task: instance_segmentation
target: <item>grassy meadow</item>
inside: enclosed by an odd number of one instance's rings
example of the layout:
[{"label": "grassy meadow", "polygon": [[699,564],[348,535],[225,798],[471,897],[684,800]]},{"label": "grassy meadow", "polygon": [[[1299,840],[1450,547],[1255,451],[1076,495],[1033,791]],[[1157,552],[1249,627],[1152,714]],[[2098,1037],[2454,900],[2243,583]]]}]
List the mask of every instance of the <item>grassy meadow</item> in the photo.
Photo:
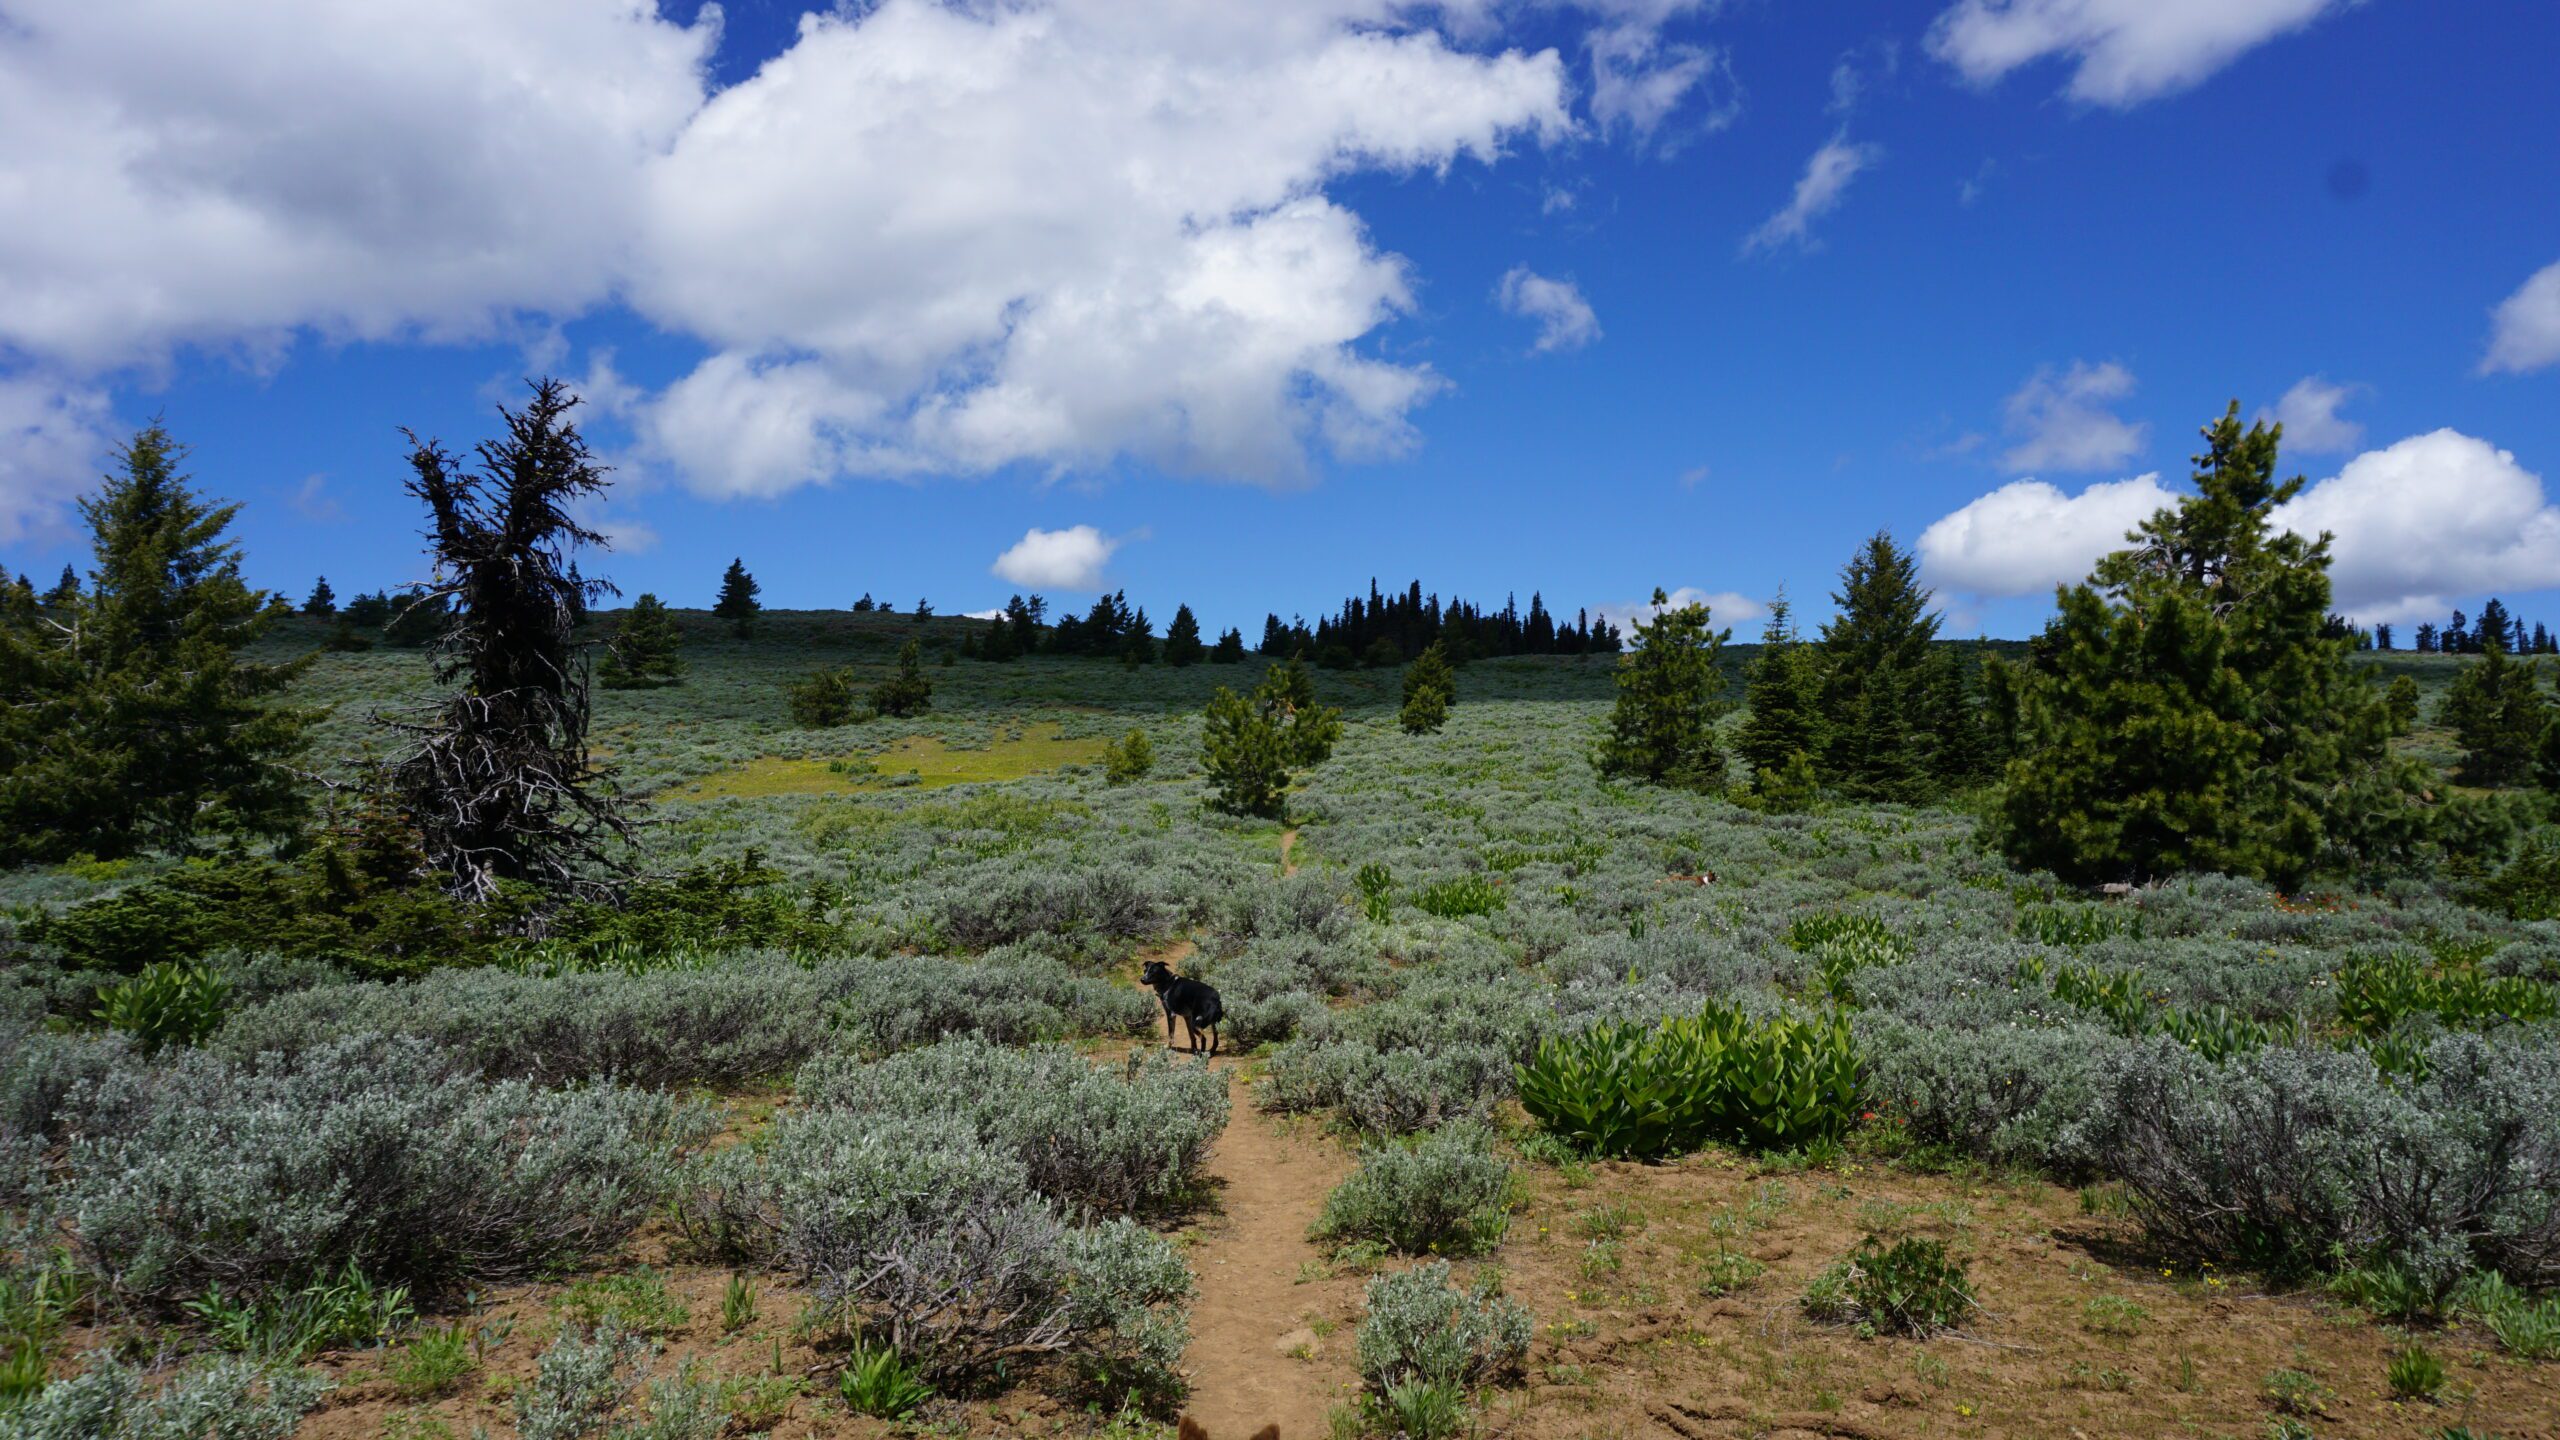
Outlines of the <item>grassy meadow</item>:
[{"label": "grassy meadow", "polygon": [[[594,749],[644,817],[642,871],[666,879],[752,862],[765,917],[744,941],[557,943],[395,977],[233,945],[209,956],[222,1011],[197,1044],[149,1049],[88,1015],[100,976],[49,947],[47,919],[177,874],[178,862],[77,863],[0,875],[9,968],[0,1139],[11,1240],[0,1435],[218,1434],[330,1439],[1164,1435],[1185,1411],[1228,1440],[1276,1420],[1284,1440],[1458,1437],[2522,1437],[2560,1435],[2560,930],[2468,905],[2457,876],[2306,895],[2204,876],[2107,899],[2006,867],[1964,807],[1825,805],[1790,815],[1594,775],[1615,657],[1516,657],[1465,665],[1445,730],[1402,733],[1396,669],[1318,672],[1347,728],[1273,823],[1206,807],[1198,718],[1214,687],[1254,681],[1264,662],[1174,668],[1049,658],[944,663],[969,621],[782,611],[746,637],[683,611],[685,683],[596,694]],[[1673,1109],[1724,1059],[1641,1051],[1698,1014],[1727,1017],[1732,1055],[1843,1056],[1855,1088],[1777,1139],[1720,1122],[1663,1154],[1589,1139],[1523,1104],[1521,1066],[1661,1064]],[[370,713],[425,693],[419,652],[321,653],[290,698],[320,708],[315,769],[380,752]],[[790,723],[784,688],[820,665],[880,678],[908,638],[926,643],[929,712],[814,731]],[[1212,982],[1228,1011],[1217,1062],[1170,1055],[1143,959]],[[106,1429],[173,1388],[241,1428]],[[1153,741],[1151,772],[1110,784],[1103,748],[1136,728]],[[2458,660],[2393,654],[2374,662],[2440,695]],[[2403,745],[2449,767],[2451,738],[2422,724]],[[264,643],[307,651],[326,631],[296,619]],[[1787,1069],[1745,1110],[1794,1107]],[[1722,656],[1736,700],[1750,645]]]}]

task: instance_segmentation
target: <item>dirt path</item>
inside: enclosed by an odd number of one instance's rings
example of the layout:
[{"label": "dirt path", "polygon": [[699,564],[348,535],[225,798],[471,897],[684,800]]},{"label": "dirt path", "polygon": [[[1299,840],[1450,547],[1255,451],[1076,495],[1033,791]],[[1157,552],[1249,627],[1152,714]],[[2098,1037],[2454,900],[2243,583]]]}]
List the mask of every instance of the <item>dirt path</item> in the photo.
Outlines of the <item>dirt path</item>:
[{"label": "dirt path", "polygon": [[1299,831],[1295,826],[1284,830],[1280,838],[1280,856],[1282,872],[1285,877],[1294,875],[1298,868],[1293,858],[1293,852],[1299,836]]},{"label": "dirt path", "polygon": [[1243,1440],[1265,1424],[1278,1423],[1282,1440],[1322,1440],[1331,1408],[1349,1398],[1357,1381],[1352,1347],[1360,1283],[1352,1278],[1300,1280],[1323,1256],[1305,1237],[1327,1194],[1351,1168],[1348,1158],[1316,1138],[1285,1135],[1253,1105],[1238,1071],[1221,1063],[1228,1076],[1233,1116],[1207,1167],[1220,1195],[1220,1214],[1205,1223],[1190,1258],[1200,1289],[1190,1315],[1194,1335],[1184,1363],[1193,1389],[1186,1411],[1202,1423],[1212,1440]]}]

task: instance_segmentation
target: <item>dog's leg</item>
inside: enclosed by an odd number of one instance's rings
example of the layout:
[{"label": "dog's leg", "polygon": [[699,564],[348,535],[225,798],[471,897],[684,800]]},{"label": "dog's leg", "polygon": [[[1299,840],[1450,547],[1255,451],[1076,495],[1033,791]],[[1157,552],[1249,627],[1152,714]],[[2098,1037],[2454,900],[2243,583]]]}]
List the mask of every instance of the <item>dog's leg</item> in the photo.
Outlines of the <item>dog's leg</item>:
[{"label": "dog's leg", "polygon": [[1210,1059],[1214,1059],[1219,1052],[1220,1039],[1218,1022],[1213,1022],[1210,1027],[1210,1046],[1208,1054]]}]

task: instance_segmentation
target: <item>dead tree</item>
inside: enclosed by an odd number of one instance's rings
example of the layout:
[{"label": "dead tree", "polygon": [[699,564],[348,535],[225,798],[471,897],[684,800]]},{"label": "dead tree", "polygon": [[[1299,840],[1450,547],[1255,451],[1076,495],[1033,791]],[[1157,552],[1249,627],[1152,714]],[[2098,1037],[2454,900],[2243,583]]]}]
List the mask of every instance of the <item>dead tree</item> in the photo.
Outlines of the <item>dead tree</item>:
[{"label": "dead tree", "polygon": [[633,834],[619,795],[588,755],[589,675],[574,627],[596,597],[618,592],[579,573],[572,551],[606,542],[574,519],[571,508],[605,489],[605,474],[567,416],[579,402],[559,381],[544,379],[521,412],[500,407],[506,434],[477,446],[471,464],[404,429],[413,447],[406,489],[429,508],[433,579],[409,600],[409,611],[445,609],[430,649],[437,682],[459,688],[420,712],[386,721],[403,742],[388,766],[388,784],[420,838],[430,868],[452,895],[476,903],[491,900],[506,881],[527,884],[556,897],[599,893],[624,869],[609,845]]}]

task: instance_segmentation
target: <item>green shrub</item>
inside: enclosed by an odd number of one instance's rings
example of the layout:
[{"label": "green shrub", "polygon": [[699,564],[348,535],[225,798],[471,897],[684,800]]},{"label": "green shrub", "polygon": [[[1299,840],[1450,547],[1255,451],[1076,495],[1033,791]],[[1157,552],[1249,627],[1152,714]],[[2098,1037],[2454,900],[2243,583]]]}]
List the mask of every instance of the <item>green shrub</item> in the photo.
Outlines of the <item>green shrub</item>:
[{"label": "green shrub", "polygon": [[753,1323],[758,1313],[759,1299],[757,1290],[745,1274],[733,1272],[724,1288],[721,1306],[721,1328],[724,1333],[735,1334]]},{"label": "green shrub", "polygon": [[2469,1278],[2457,1294],[2457,1304],[2490,1330],[2508,1352],[2527,1361],[2560,1359],[2560,1296],[2536,1301],[2495,1273],[2482,1273]]},{"label": "green shrub", "polygon": [[2483,977],[2473,965],[2428,966],[2407,953],[2353,965],[2337,973],[2339,1018],[2351,1029],[2365,1036],[2380,1036],[2394,1029],[2405,1015],[2430,1012],[2448,1027],[2482,1031],[2500,1024],[2540,1022],[2560,1013],[2560,988],[2521,977]]},{"label": "green shrub", "polygon": [[226,1295],[218,1284],[185,1306],[221,1348],[267,1362],[296,1362],[326,1350],[383,1344],[415,1314],[405,1286],[377,1286],[352,1260],[338,1274],[299,1288],[243,1298]]},{"label": "green shrub", "polygon": [[1857,1114],[1858,1057],[1845,1019],[1814,1021],[1785,1017],[1753,1022],[1738,1009],[1715,1005],[1698,1014],[1651,1027],[1603,1023],[1576,1035],[1548,1036],[1517,1074],[1519,1094],[1533,1120],[1592,1154],[1639,1157],[1684,1153],[1712,1140],[1759,1149],[1791,1148],[1838,1136]]},{"label": "green shrub", "polygon": [[199,964],[171,961],[149,965],[131,978],[100,989],[94,1017],[110,1029],[132,1035],[147,1052],[169,1044],[192,1045],[214,1032],[224,1018],[229,987],[221,977]]},{"label": "green shrub", "polygon": [[569,1324],[591,1330],[608,1324],[622,1332],[649,1338],[662,1337],[684,1330],[690,1319],[686,1306],[669,1291],[662,1276],[653,1270],[644,1269],[630,1273],[586,1278],[569,1287],[553,1303]]},{"label": "green shrub", "polygon": [[1359,1328],[1356,1345],[1358,1364],[1367,1385],[1382,1395],[1414,1382],[1465,1388],[1514,1369],[1525,1359],[1533,1327],[1528,1311],[1499,1293],[1497,1277],[1489,1270],[1480,1273],[1473,1290],[1461,1291],[1451,1283],[1449,1264],[1434,1260],[1404,1271],[1373,1276],[1366,1288],[1367,1316]]},{"label": "green shrub", "polygon": [[2138,1334],[2149,1313],[2136,1302],[2121,1296],[2104,1295],[2092,1298],[2084,1304],[2082,1312],[2083,1327],[2095,1333],[2121,1337],[2129,1337]]},{"label": "green shrub", "polygon": [[1392,918],[1392,873],[1385,864],[1370,861],[1354,874],[1363,913],[1372,923],[1385,924]]},{"label": "green shrub", "polygon": [[2422,1279],[2402,1265],[2385,1260],[2373,1265],[2351,1268],[2330,1279],[2330,1294],[2382,1318],[2402,1323],[2427,1323],[2439,1318],[2450,1295],[2447,1286]]},{"label": "green shrub", "polygon": [[1377,1412],[1400,1440],[1445,1440],[1463,1430],[1467,1406],[1465,1389],[1455,1384],[1415,1380],[1395,1385],[1374,1403]]},{"label": "green shrub", "polygon": [[2034,904],[2020,907],[2014,929],[2019,939],[2052,946],[2083,947],[2118,937],[2141,938],[2143,931],[2141,912],[2130,907],[2077,904]]},{"label": "green shrub", "polygon": [[408,1400],[434,1399],[453,1392],[480,1364],[472,1333],[466,1326],[458,1323],[421,1329],[408,1340],[389,1367],[388,1378],[396,1392]]},{"label": "green shrub", "polygon": [[2287,1368],[2270,1371],[2262,1381],[2261,1393],[2270,1405],[2284,1415],[2306,1418],[2324,1414],[2330,1390],[2308,1373]]},{"label": "green shrub", "polygon": [[1907,1236],[1886,1248],[1871,1236],[1848,1256],[1825,1269],[1808,1288],[1804,1302],[1808,1315],[1829,1323],[1856,1323],[1877,1332],[1924,1337],[1958,1326],[1979,1307],[1963,1263],[1951,1258],[1939,1240]]},{"label": "green shrub", "polygon": [[839,1377],[838,1395],[857,1414],[888,1420],[903,1420],[932,1399],[933,1389],[889,1347],[857,1344]]},{"label": "green shrub", "polygon": [[1144,729],[1132,728],[1122,739],[1107,746],[1104,755],[1105,776],[1108,783],[1118,785],[1131,783],[1151,773],[1155,762],[1155,750]]},{"label": "green shrub", "polygon": [[832,729],[852,723],[860,712],[853,671],[847,667],[828,667],[811,672],[790,686],[786,693],[787,709],[794,723],[807,729]]},{"label": "green shrub", "polygon": [[1374,1146],[1363,1151],[1358,1169],[1331,1192],[1312,1231],[1317,1238],[1343,1242],[1371,1241],[1404,1254],[1476,1255],[1494,1248],[1508,1228],[1513,1182],[1510,1164],[1491,1151],[1491,1134],[1479,1126],[1453,1125],[1410,1143]]}]

